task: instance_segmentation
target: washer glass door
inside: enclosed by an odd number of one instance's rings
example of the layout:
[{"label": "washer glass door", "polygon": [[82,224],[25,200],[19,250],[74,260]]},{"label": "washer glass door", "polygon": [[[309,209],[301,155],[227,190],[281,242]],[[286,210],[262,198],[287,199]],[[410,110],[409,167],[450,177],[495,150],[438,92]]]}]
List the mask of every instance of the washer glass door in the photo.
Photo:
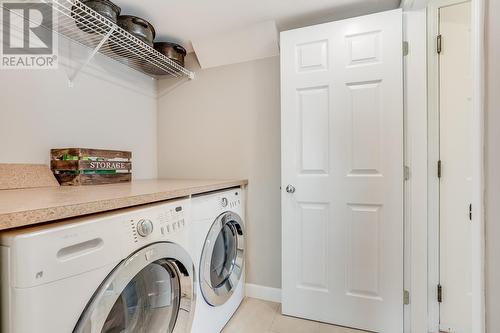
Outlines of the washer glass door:
[{"label": "washer glass door", "polygon": [[175,332],[188,332],[192,321],[195,301],[193,290],[193,267],[188,254],[177,245],[172,243],[157,243],[138,251],[126,259],[112,271],[94,295],[78,322],[73,332],[78,333],[133,333],[156,332],[168,333]]},{"label": "washer glass door", "polygon": [[172,332],[174,327],[179,310],[180,296],[180,280],[175,268],[165,259],[160,259],[142,269],[127,285],[114,304],[106,319],[101,332],[106,333],[133,332]]},{"label": "washer glass door", "polygon": [[220,305],[226,302],[232,294],[241,277],[244,260],[244,239],[242,219],[236,214],[232,212],[227,212],[220,215],[213,224],[207,236],[202,255],[200,271],[201,290],[206,301],[211,305],[215,306]]}]

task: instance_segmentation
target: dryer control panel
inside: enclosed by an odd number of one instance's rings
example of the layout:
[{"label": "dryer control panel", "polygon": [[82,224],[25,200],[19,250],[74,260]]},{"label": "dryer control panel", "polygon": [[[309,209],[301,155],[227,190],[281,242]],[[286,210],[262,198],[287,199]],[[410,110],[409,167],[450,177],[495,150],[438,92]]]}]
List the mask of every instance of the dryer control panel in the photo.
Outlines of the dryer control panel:
[{"label": "dryer control panel", "polygon": [[244,190],[239,188],[235,188],[233,189],[225,190],[207,194],[202,194],[192,197],[192,204],[190,212],[191,220],[193,221],[208,220],[214,220],[219,215],[227,211],[232,211],[241,216],[244,216],[245,196]]},{"label": "dryer control panel", "polygon": [[232,192],[230,196],[223,196],[219,199],[220,201],[220,206],[223,208],[233,209],[238,206],[241,205],[241,201],[239,197],[238,196],[238,192],[235,192],[236,195],[235,196]]}]

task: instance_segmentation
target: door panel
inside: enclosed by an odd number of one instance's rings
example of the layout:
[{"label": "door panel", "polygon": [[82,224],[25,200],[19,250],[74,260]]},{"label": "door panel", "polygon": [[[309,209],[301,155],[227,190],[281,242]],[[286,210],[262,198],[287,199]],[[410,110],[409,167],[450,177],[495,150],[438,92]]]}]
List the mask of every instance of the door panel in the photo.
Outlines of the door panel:
[{"label": "door panel", "polygon": [[328,53],[328,40],[323,40],[319,41],[315,41],[297,45],[297,72],[307,72],[321,70],[327,70],[328,68],[327,57]]},{"label": "door panel", "polygon": [[352,121],[351,137],[352,151],[351,161],[352,165],[349,175],[366,175],[370,174],[379,175],[380,165],[380,146],[381,142],[380,133],[381,118],[380,101],[380,81],[372,81],[374,82],[351,83],[347,85],[350,94],[351,104],[350,114]]},{"label": "door panel", "polygon": [[303,89],[297,91],[298,97],[299,117],[301,133],[301,174],[327,174],[329,167],[329,128],[328,124],[329,114],[329,88],[326,86]]},{"label": "door panel", "polygon": [[[298,287],[302,289],[307,289],[321,291],[327,291],[327,271],[329,266],[327,259],[327,242],[328,204],[316,203],[305,203],[300,205],[301,215],[300,221],[301,227],[301,234],[299,247],[300,255],[297,257],[298,261],[298,266],[300,270],[298,283]],[[312,248],[310,244],[316,244]]]},{"label": "door panel", "polygon": [[402,97],[402,19],[400,9],[382,13],[284,32],[281,37],[282,113],[282,189],[291,183],[297,190],[293,193],[283,193],[282,201],[283,219],[283,313],[330,323],[385,333],[402,333],[403,309],[403,108]]},{"label": "door panel", "polygon": [[352,35],[346,36],[348,44],[348,50],[349,60],[348,65],[353,66],[362,65],[371,63],[375,63],[380,61],[380,42],[379,44],[380,31],[373,31]]},{"label": "door panel", "polygon": [[382,300],[380,295],[379,284],[380,271],[379,270],[379,245],[380,241],[379,236],[380,206],[374,205],[370,206],[366,205],[349,205],[351,220],[349,221],[347,259],[347,293],[351,296],[356,297]]}]

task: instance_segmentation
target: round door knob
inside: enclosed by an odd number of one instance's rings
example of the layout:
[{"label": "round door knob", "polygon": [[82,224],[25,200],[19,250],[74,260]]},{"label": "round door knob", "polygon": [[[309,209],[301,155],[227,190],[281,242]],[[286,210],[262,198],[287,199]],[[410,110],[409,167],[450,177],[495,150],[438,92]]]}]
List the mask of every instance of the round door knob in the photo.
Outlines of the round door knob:
[{"label": "round door knob", "polygon": [[145,237],[149,235],[153,232],[153,224],[151,220],[143,219],[142,219],[138,221],[137,226],[137,231],[140,236]]},{"label": "round door knob", "polygon": [[286,186],[286,192],[290,193],[294,193],[295,192],[295,188],[294,186],[289,184],[289,185]]}]

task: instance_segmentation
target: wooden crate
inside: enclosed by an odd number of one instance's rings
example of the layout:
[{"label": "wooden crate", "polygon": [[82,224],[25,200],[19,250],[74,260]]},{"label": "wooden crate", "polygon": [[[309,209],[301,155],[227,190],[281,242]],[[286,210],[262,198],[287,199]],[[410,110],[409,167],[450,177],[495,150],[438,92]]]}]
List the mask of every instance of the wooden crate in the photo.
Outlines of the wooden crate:
[{"label": "wooden crate", "polygon": [[78,148],[66,148],[64,149],[51,149],[51,168],[56,178],[61,185],[88,185],[107,184],[127,182],[131,182],[131,176],[132,164],[131,160],[132,152],[124,151]]}]

